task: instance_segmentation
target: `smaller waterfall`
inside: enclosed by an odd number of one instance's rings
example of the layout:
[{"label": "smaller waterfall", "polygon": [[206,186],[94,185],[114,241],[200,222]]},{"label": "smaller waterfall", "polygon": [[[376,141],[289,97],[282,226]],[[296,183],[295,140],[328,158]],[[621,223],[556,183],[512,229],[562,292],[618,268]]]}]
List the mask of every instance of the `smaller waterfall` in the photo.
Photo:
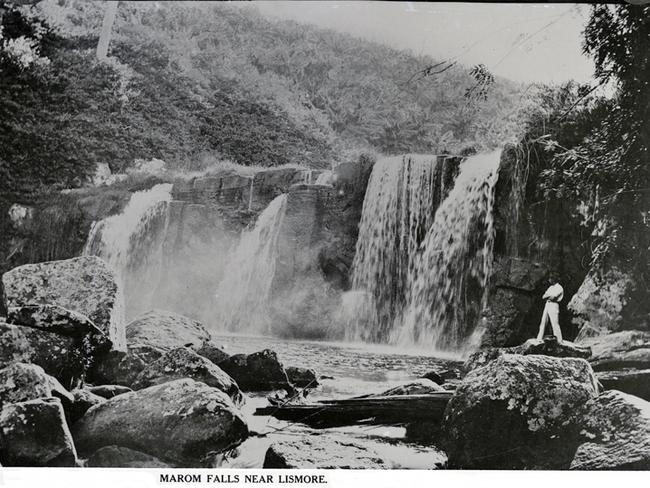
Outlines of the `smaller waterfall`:
[{"label": "smaller waterfall", "polygon": [[314,184],[317,185],[325,185],[332,186],[332,185],[334,181],[334,173],[330,170],[324,170],[323,172],[318,175]]},{"label": "smaller waterfall", "polygon": [[226,268],[224,275],[216,293],[219,319],[218,323],[228,330],[267,333],[269,324],[268,303],[275,274],[276,262],[279,252],[279,236],[286,209],[287,195],[283,194],[275,198],[259,216],[253,229],[244,232]]},{"label": "smaller waterfall", "polygon": [[415,261],[410,281],[407,309],[401,327],[395,330],[390,342],[405,344],[429,344],[439,350],[462,349],[471,336],[479,314],[485,303],[488,280],[491,272],[494,235],[493,215],[494,189],[497,180],[500,151],[470,157],[461,165],[459,175],[452,190],[437,210],[433,223],[422,244],[422,251]]},{"label": "smaller waterfall", "polygon": [[[172,184],[159,184],[150,189],[132,194],[129,202],[121,213],[94,223],[90,231],[83,254],[101,257],[113,269],[123,288],[126,299],[126,316],[131,316],[147,307],[158,280],[162,259],[162,240],[167,222],[167,207],[171,197]],[[136,302],[143,305],[137,307]]]}]

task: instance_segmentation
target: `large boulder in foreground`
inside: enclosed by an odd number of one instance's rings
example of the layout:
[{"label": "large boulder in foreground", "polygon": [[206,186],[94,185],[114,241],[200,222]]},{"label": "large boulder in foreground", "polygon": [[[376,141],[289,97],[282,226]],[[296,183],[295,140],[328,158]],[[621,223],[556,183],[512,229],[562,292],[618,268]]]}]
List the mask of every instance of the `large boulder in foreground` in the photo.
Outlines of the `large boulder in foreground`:
[{"label": "large boulder in foreground", "polygon": [[243,391],[268,391],[282,389],[293,392],[293,388],[289,381],[285,370],[274,351],[267,349],[250,355],[240,354],[234,355],[219,364],[219,367],[234,379]]},{"label": "large boulder in foreground", "polygon": [[0,320],[0,367],[16,361],[36,364],[40,366],[49,374],[55,377],[67,386],[73,385],[85,377],[88,370],[95,360],[95,355],[105,351],[105,347],[110,347],[110,342],[95,343],[87,336],[83,337],[74,337],[62,335],[37,328],[18,326],[5,323]]},{"label": "large boulder in foreground", "polygon": [[56,398],[43,398],[34,400],[5,405],[0,412],[0,463],[4,466],[38,467],[45,466],[77,466],[77,457],[75,447],[66,422],[63,409],[60,400]]},{"label": "large boulder in foreground", "polygon": [[196,467],[207,461],[208,457],[234,447],[241,443],[248,435],[247,424],[228,396],[219,390],[189,379],[173,381],[130,393],[120,395],[92,408],[73,427],[73,435],[77,448],[81,453],[90,454],[102,447],[116,445],[143,452],[180,467]]},{"label": "large boulder in foreground", "polygon": [[140,389],[183,378],[190,378],[216,388],[225,393],[237,404],[242,403],[243,397],[237,384],[230,376],[209,360],[195,353],[187,348],[181,347],[167,352],[159,359],[151,364],[142,371],[134,383],[134,389]]},{"label": "large boulder in foreground", "polygon": [[105,262],[95,256],[84,256],[65,260],[23,265],[8,271],[2,276],[8,307],[20,307],[28,305],[58,305],[66,309],[83,314],[111,340],[114,348],[122,350],[126,348],[123,311],[123,299],[114,274]]},{"label": "large boulder in foreground", "polygon": [[592,351],[590,362],[595,371],[614,370],[619,370],[623,368],[630,368],[645,369],[650,368],[650,332],[633,330],[628,330],[609,334],[591,337],[588,337],[580,341],[580,345],[590,347]]},{"label": "large boulder in foreground", "polygon": [[380,457],[376,452],[358,443],[342,437],[330,435],[310,435],[293,440],[274,442],[267,450],[262,468],[298,469],[386,469],[391,468]]},{"label": "large boulder in foreground", "polygon": [[589,440],[579,446],[570,465],[570,469],[583,470],[650,470],[650,403],[634,396],[617,391],[608,391],[587,403],[580,412],[581,434]]},{"label": "large boulder in foreground", "polygon": [[152,310],[136,318],[126,326],[126,338],[129,346],[140,345],[152,346],[163,351],[167,351],[181,347],[194,345],[198,347],[205,342],[210,340],[210,334],[201,323],[179,314],[160,310]]},{"label": "large boulder in foreground", "polygon": [[0,408],[10,404],[43,398],[55,397],[60,399],[66,407],[74,403],[74,397],[54,378],[46,374],[44,370],[39,366],[32,364],[18,363],[14,363],[0,370]]},{"label": "large boulder in foreground", "polygon": [[584,359],[564,359],[534,355],[503,355],[468,374],[455,392],[446,409],[443,421],[443,449],[448,453],[450,468],[481,469],[567,468],[571,460],[576,446],[573,434],[566,429],[575,410],[598,394],[597,383],[590,366]]},{"label": "large boulder in foreground", "polygon": [[90,467],[99,467],[138,468],[170,468],[171,466],[154,457],[144,453],[127,448],[118,446],[107,446],[99,449],[92,454],[86,461],[85,466]]}]

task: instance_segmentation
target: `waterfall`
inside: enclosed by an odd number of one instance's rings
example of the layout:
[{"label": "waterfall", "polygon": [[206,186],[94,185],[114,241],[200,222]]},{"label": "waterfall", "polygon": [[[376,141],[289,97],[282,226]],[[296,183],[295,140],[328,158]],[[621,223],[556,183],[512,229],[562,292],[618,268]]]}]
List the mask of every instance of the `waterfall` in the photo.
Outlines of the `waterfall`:
[{"label": "waterfall", "polygon": [[167,223],[167,211],[168,203],[171,199],[172,184],[159,184],[148,190],[133,193],[127,205],[121,213],[93,223],[84,250],[83,255],[95,255],[106,261],[116,274],[126,297],[126,315],[132,316],[148,308],[153,293],[159,278],[162,259],[162,244]]},{"label": "waterfall", "polygon": [[[445,191],[445,170],[448,160],[434,156],[409,155],[402,157],[390,157],[379,160],[374,166],[365,195],[359,233],[352,270],[352,291],[364,291],[355,295],[356,299],[363,296],[363,308],[369,316],[359,317],[359,321],[370,326],[348,327],[347,334],[349,339],[378,342],[387,341],[405,303],[409,275],[412,274],[419,246],[431,225],[435,210]],[[344,301],[354,299],[344,297]]]},{"label": "waterfall", "polygon": [[268,302],[271,292],[279,249],[278,242],[286,208],[287,196],[283,194],[275,198],[259,216],[253,229],[243,232],[238,245],[230,259],[216,294],[219,318],[218,323],[226,329],[231,330],[264,333],[268,332]]},{"label": "waterfall", "polygon": [[492,209],[500,155],[498,151],[467,158],[461,165],[453,186],[447,177],[450,168],[445,167],[451,160],[429,156],[407,156],[382,159],[375,164],[366,193],[352,272],[352,290],[344,296],[342,308],[355,311],[359,316],[354,324],[346,324],[349,339],[430,347],[440,350],[457,350],[463,348],[471,336],[484,300],[492,264],[493,230]]},{"label": "waterfall", "polygon": [[393,330],[391,342],[403,344],[427,344],[438,350],[459,350],[464,348],[472,337],[479,313],[485,304],[488,280],[491,272],[494,235],[493,217],[494,189],[497,180],[500,151],[470,157],[461,164],[460,171],[453,188],[436,212],[433,223],[426,236],[409,280],[408,304],[400,327]]}]

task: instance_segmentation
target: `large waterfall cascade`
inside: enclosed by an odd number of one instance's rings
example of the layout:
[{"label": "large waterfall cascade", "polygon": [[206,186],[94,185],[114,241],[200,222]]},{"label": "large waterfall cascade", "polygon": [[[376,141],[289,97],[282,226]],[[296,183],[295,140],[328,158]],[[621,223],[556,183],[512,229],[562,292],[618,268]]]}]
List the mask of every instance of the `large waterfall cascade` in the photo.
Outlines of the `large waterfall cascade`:
[{"label": "large waterfall cascade", "polygon": [[381,159],[375,164],[367,188],[353,266],[351,295],[344,297],[345,309],[355,309],[355,317],[350,317],[347,331],[348,339],[378,342],[386,342],[405,303],[409,277],[413,274],[416,259],[420,245],[432,223],[435,211],[445,192],[444,166],[448,163],[447,159],[421,155],[408,155]]},{"label": "large waterfall cascade", "polygon": [[431,347],[436,350],[462,350],[472,338],[474,326],[484,302],[492,264],[494,187],[497,179],[500,151],[468,157],[461,165],[460,171],[450,192],[438,206],[435,197],[445,193],[439,189],[436,194],[432,176],[436,159],[419,157],[389,158],[378,162],[373,171],[365,199],[359,237],[353,269],[353,293],[366,304],[355,308],[370,314],[357,320],[358,327],[351,330],[354,339],[368,341]]},{"label": "large waterfall cascade", "polygon": [[219,285],[216,294],[218,317],[217,323],[226,329],[247,332],[267,333],[269,325],[268,305],[279,252],[279,244],[280,232],[286,211],[287,195],[283,193],[274,199],[259,216],[253,228],[243,232],[226,268],[223,279]]}]

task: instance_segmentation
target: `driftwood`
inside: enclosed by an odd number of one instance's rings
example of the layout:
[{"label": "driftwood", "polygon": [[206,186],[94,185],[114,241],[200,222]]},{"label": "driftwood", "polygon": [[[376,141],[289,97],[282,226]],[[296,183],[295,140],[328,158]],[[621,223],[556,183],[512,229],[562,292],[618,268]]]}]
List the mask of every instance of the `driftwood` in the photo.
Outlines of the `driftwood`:
[{"label": "driftwood", "polygon": [[259,408],[255,411],[255,415],[269,415],[278,419],[306,424],[312,427],[322,428],[361,424],[370,425],[402,425],[420,422],[436,422],[441,420],[446,406],[453,393],[445,391],[419,395],[387,396],[330,400],[324,400],[309,404],[289,404]]}]

